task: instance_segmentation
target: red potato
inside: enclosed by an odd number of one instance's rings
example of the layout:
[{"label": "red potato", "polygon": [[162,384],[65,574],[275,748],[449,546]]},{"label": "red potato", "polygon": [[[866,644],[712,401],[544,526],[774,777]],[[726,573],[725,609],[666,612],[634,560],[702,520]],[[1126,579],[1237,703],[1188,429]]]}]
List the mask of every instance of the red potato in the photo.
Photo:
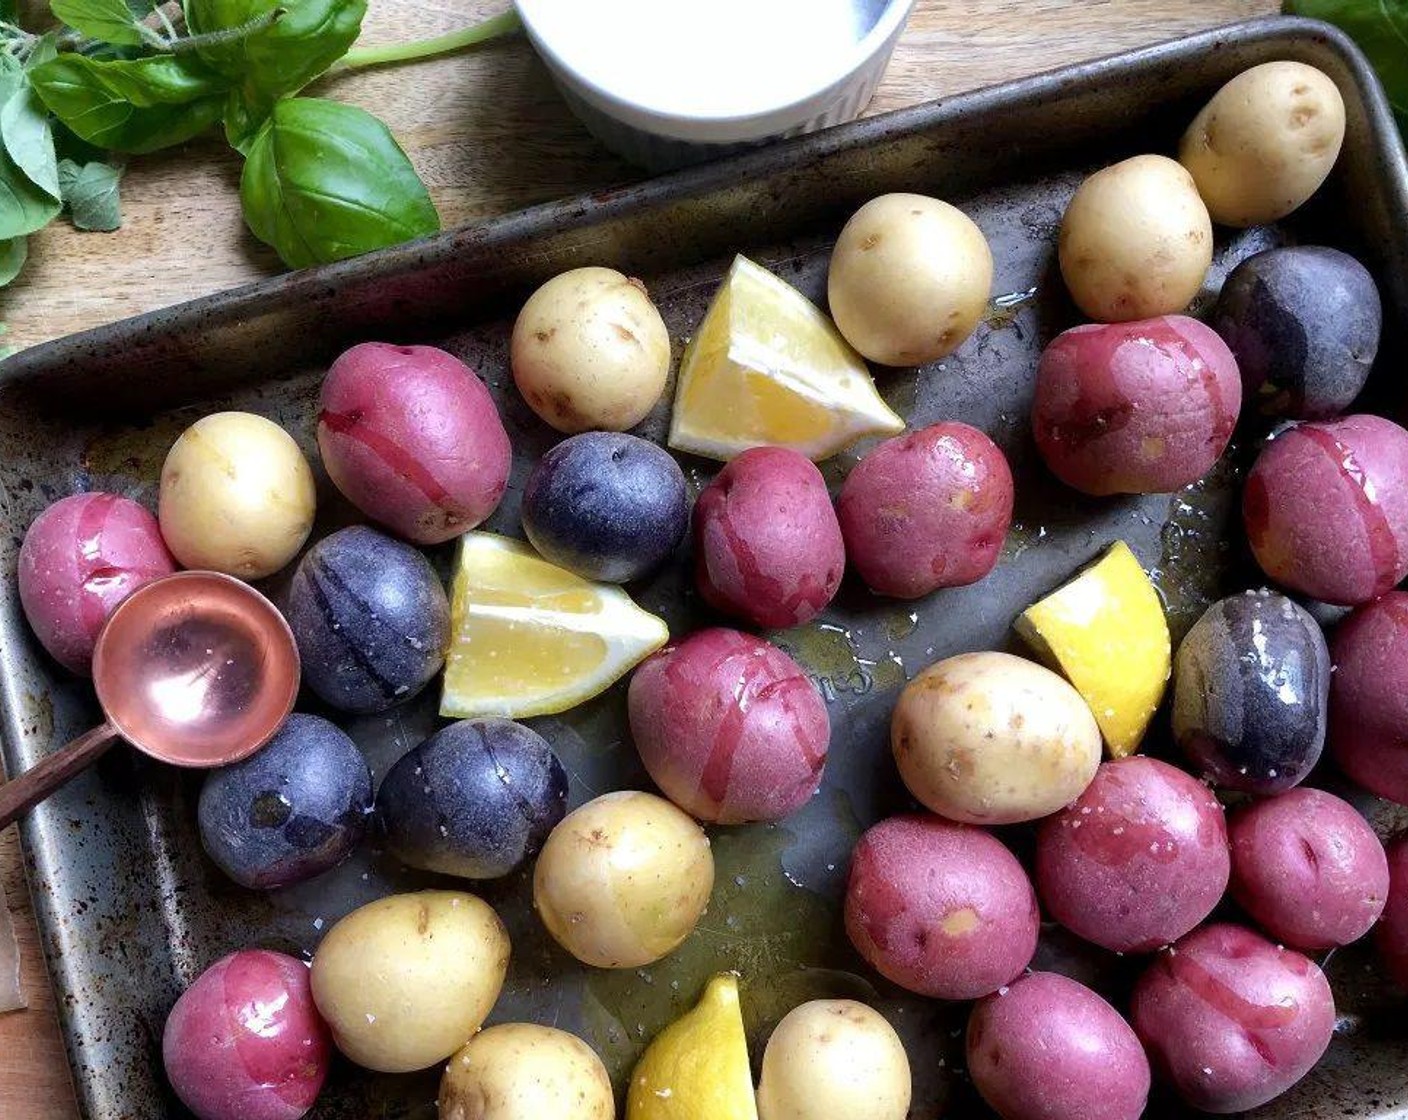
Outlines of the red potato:
[{"label": "red potato", "polygon": [[1319,1061],[1331,1042],[1336,1016],[1330,985],[1317,965],[1297,951],[1278,947],[1251,931],[1235,925],[1215,924],[1196,931],[1160,955],[1139,979],[1132,997],[1131,1018],[1156,1070],[1191,1106],[1212,1113],[1234,1113],[1258,1107],[1289,1089]]},{"label": "red potato", "polygon": [[1172,492],[1197,481],[1210,470],[1227,447],[1241,407],[1242,382],[1234,356],[1220,337],[1203,323],[1177,314],[1132,322],[1080,325],[1057,336],[1046,348],[1039,362],[1032,417],[1035,440],[1048,467],[1065,483],[1092,496]]},{"label": "red potato", "polygon": [[1390,886],[1387,902],[1382,919],[1376,930],[1376,944],[1387,971],[1401,989],[1408,991],[1408,834],[1398,838],[1389,845],[1387,856],[1390,875]]},{"label": "red potato", "polygon": [[1149,952],[1188,933],[1214,909],[1226,889],[1231,867],[1223,808],[1207,787],[1181,770],[1152,758],[1134,756],[1102,763],[1092,783],[1075,803],[1043,822],[1037,837],[1036,876],[1043,902],[1053,918],[1084,939],[1115,952]]},{"label": "red potato", "polygon": [[157,519],[139,503],[110,493],[94,492],[67,497],[46,508],[27,530],[18,558],[18,588],[22,607],[32,628],[49,654],[72,672],[88,675],[97,634],[113,609],[137,588],[176,570],[176,563],[163,542]]},{"label": "red potato", "polygon": [[161,1050],[168,1078],[183,1103],[201,1120],[297,1120],[312,1109],[327,1074],[331,1055],[331,1038],[312,1001],[308,966],[293,957],[262,950],[245,950],[223,958],[199,976],[177,1001],[166,1022]]},{"label": "red potato", "polygon": [[350,348],[333,363],[321,388],[318,442],[327,472],[342,493],[368,516],[414,544],[437,544],[479,526],[497,507],[505,489],[511,461],[511,446],[489,391],[470,368],[451,355],[434,347],[365,343]]},{"label": "red potato", "polygon": [[693,516],[697,587],[708,604],[760,627],[787,628],[807,622],[828,605],[835,596],[844,571],[846,557],[841,532],[824,479],[815,465],[802,454],[787,448],[761,447],[747,450],[731,461],[698,496]]},{"label": "red potato", "polygon": [[943,422],[882,442],[851,471],[838,498],[838,514],[848,559],[870,588],[880,594],[905,599],[918,598],[939,588],[969,585],[985,577],[997,563],[1013,513],[1013,479],[1003,452],[981,431],[960,422]]},{"label": "red potato", "polygon": [[628,702],[632,736],[649,775],[672,802],[702,821],[726,824],[778,820],[804,805],[819,786],[829,746],[830,726],[825,704],[799,665],[785,653],[761,639],[728,628],[702,630],[652,656],[636,670],[629,687]]},{"label": "red potato", "polygon": [[1331,680],[1327,741],[1332,755],[1342,770],[1357,783],[1379,796],[1408,806],[1408,593],[1393,591],[1374,602],[1355,611],[1336,627],[1331,636],[1330,651],[1334,670]]},{"label": "red potato", "polygon": [[863,958],[886,978],[909,990],[935,998],[959,1000],[976,999],[1012,982],[1027,967],[1036,949],[1039,919],[1036,896],[1023,869],[1008,849],[989,833],[933,816],[915,814],[892,817],[866,831],[854,851],[845,905],[847,935]]},{"label": "red potato", "polygon": [[1147,1103],[1151,1080],[1150,1066],[1136,1033],[1111,1005],[1084,985],[1056,973],[1032,972],[977,1003],[968,1022],[966,1046],[968,1071],[985,1102],[1005,1120],[1139,1120]]},{"label": "red potato", "polygon": [[1381,417],[1363,414],[1332,421],[1303,423],[1278,435],[1261,451],[1247,479],[1243,497],[1243,520],[1252,550],[1262,569],[1276,582],[1319,600],[1340,605],[1358,605],[1385,594],[1408,575],[1408,431]]},{"label": "red potato", "polygon": [[1231,894],[1268,934],[1279,941],[1309,952],[1352,943],[1367,934],[1383,911],[1389,888],[1389,870],[1383,847],[1363,816],[1351,804],[1323,791],[1301,787],[1271,799],[1251,803],[1232,814],[1229,823],[1232,857]]}]

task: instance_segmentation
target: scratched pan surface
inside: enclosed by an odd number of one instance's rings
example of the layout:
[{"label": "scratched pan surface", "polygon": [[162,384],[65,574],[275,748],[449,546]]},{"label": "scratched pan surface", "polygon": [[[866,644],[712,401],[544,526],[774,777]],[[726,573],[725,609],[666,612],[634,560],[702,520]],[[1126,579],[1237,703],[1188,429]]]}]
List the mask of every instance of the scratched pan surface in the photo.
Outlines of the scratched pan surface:
[{"label": "scratched pan surface", "polygon": [[[1116,539],[1125,539],[1156,575],[1179,634],[1213,596],[1255,581],[1231,516],[1237,481],[1263,432],[1248,428],[1209,479],[1184,494],[1094,502],[1054,485],[1035,458],[1026,420],[1036,354],[1050,336],[1075,320],[1053,271],[1054,233],[1064,204],[1083,172],[1138,150],[1167,150],[1199,101],[1245,66],[1297,57],[1327,70],[1346,95],[1350,133],[1333,181],[1292,225],[1223,240],[1211,284],[1251,249],[1286,240],[1326,241],[1361,255],[1379,275],[1391,314],[1387,338],[1399,338],[1408,301],[1408,210],[1404,157],[1382,97],[1353,48],[1321,25],[1266,20],[903,112],[616,193],[554,205],[372,257],[271,282],[47,345],[7,361],[0,393],[0,646],[0,697],[6,766],[20,770],[97,718],[87,687],[57,672],[25,629],[12,588],[21,531],[47,502],[79,488],[110,488],[153,503],[160,463],[175,434],[202,413],[231,407],[266,413],[291,430],[314,461],[313,408],[321,370],[340,345],[366,336],[435,341],[467,359],[495,389],[517,451],[512,487],[489,527],[514,535],[524,471],[554,439],[512,393],[505,360],[512,312],[535,283],[569,265],[610,263],[646,278],[678,343],[694,329],[733,251],[743,251],[821,299],[829,241],[850,209],[883,190],[918,190],[961,202],[992,239],[999,292],[1014,294],[952,359],[916,372],[879,372],[881,391],[915,426],[953,416],[987,429],[1009,453],[1018,481],[1018,515],[1000,567],[983,583],[902,606],[875,601],[850,582],[823,621],[774,637],[807,667],[828,701],[835,734],[824,788],[806,809],[781,825],[714,831],[718,889],[699,931],[672,958],[641,972],[588,972],[554,948],[532,917],[525,875],[481,887],[513,932],[513,967],[496,1018],[537,1020],[577,1029],[601,1051],[620,1086],[646,1039],[692,1002],[708,973],[738,969],[754,1047],[789,1006],[816,995],[851,994],[878,1003],[907,1038],[916,1076],[915,1117],[986,1115],[962,1074],[963,1007],[906,997],[863,968],[846,943],[837,912],[851,846],[863,827],[909,804],[888,760],[886,723],[897,689],[923,665],[956,651],[1007,646],[1013,616]],[[92,1120],[145,1120],[183,1114],[162,1080],[158,1045],[166,1012],[181,988],[221,954],[251,943],[309,955],[326,926],[360,903],[392,891],[451,882],[404,871],[370,850],[316,882],[265,896],[236,889],[202,857],[195,827],[196,780],[120,750],[29,817],[23,830],[32,884],[83,1108]],[[1364,950],[1350,949],[1328,963],[1344,1019],[1327,1059],[1299,1088],[1258,1115],[1273,1117],[1383,1117],[1408,1115],[1408,1004],[1392,996]],[[627,737],[620,688],[564,716],[535,721],[571,770],[574,803],[607,789],[646,784]],[[315,1116],[433,1118],[436,1075],[378,1078],[339,1063]],[[399,754],[437,725],[431,697],[382,716],[344,721],[381,776]],[[1136,965],[1080,947],[1048,925],[1036,965],[1069,971],[1120,1001]],[[707,620],[678,564],[633,592],[681,634]],[[1401,354],[1388,345],[1369,391],[1377,408],[1398,414]],[[320,476],[321,534],[353,516]],[[833,485],[856,460],[852,452],[826,466]],[[1152,1115],[1179,1116],[1179,1108],[1157,1090]],[[709,463],[686,461],[693,485],[707,481]],[[1395,825],[1385,806],[1365,805],[1383,830]],[[1166,720],[1159,721],[1148,749],[1166,750]],[[662,405],[645,426],[658,439],[667,419]],[[1015,829],[1008,838],[1025,856],[1030,837]]]}]

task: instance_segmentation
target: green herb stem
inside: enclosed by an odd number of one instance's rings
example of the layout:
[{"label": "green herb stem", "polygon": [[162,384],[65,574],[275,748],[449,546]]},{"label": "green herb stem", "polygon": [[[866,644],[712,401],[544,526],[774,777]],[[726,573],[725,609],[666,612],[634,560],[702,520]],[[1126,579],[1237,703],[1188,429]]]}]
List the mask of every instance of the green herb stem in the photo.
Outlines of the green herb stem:
[{"label": "green herb stem", "polygon": [[329,69],[333,72],[404,62],[452,53],[519,30],[522,26],[515,12],[509,11],[466,28],[437,37],[405,43],[352,49],[336,64]]}]

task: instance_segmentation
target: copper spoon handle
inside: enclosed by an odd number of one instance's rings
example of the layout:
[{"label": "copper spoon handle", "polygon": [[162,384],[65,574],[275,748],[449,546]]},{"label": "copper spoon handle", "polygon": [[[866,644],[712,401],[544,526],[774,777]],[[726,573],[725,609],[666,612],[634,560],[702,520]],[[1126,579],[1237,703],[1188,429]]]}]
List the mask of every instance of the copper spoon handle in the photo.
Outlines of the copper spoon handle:
[{"label": "copper spoon handle", "polygon": [[108,723],[104,723],[48,755],[34,766],[0,786],[0,828],[6,827],[94,762],[119,739],[118,731]]}]

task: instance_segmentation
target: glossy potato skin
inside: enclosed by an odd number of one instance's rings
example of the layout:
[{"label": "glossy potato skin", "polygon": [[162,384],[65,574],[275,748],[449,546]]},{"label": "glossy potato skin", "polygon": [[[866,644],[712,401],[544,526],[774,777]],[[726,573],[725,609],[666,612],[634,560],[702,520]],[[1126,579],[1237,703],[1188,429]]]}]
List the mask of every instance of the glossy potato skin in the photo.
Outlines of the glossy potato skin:
[{"label": "glossy potato skin", "polygon": [[581,962],[599,968],[641,968],[671,954],[693,931],[708,904],[714,881],[714,863],[707,836],[695,821],[665,799],[638,791],[619,791],[600,796],[573,811],[552,831],[534,867],[534,906],[551,936]]},{"label": "glossy potato skin", "polygon": [[1174,671],[1173,728],[1176,741],[1197,770],[1220,787],[1258,795],[1278,794],[1299,784],[1319,761],[1325,740],[1331,676],[1330,654],[1320,627],[1306,611],[1286,597],[1263,589],[1228,597],[1210,606],[1185,636],[1175,657]]},{"label": "glossy potato skin", "polygon": [[1038,835],[1035,869],[1042,900],[1050,915],[1078,936],[1104,948],[1123,953],[1152,951],[1185,935],[1212,912],[1229,884],[1230,859],[1224,811],[1209,789],[1185,772],[1150,757],[1134,756],[1103,763],[1089,787],[1074,804],[1042,823]]},{"label": "glossy potato skin", "polygon": [[838,499],[838,514],[848,559],[873,592],[901,599],[918,598],[940,588],[967,585],[984,578],[997,563],[1011,521],[1014,491],[1011,470],[1001,450],[981,431],[960,422],[943,422],[881,442],[850,472]]},{"label": "glossy potato skin", "polygon": [[1045,348],[1039,362],[1031,420],[1036,443],[1048,467],[1067,485],[1094,496],[1172,492],[1197,481],[1213,467],[1229,442],[1241,407],[1242,385],[1235,360],[1222,338],[1202,323],[1178,314],[1126,323],[1081,325],[1061,333]]},{"label": "glossy potato skin", "polygon": [[1231,895],[1274,940],[1305,951],[1318,951],[1352,943],[1367,934],[1383,912],[1389,889],[1389,868],[1383,847],[1364,817],[1351,804],[1323,791],[1303,787],[1267,800],[1252,802],[1234,811],[1229,820],[1232,861]]},{"label": "glossy potato skin", "polygon": [[27,529],[18,557],[18,593],[27,620],[47,652],[69,671],[86,676],[90,671],[93,648],[103,624],[116,605],[140,587],[177,569],[161,535],[157,519],[137,502],[106,492],[89,492],[63,498],[46,508]]},{"label": "glossy potato skin", "polygon": [[448,891],[426,891],[386,896],[349,913],[330,928],[315,952],[311,972],[312,996],[339,1049],[357,1065],[382,1073],[404,1073],[431,1067],[453,1055],[476,1033],[498,998],[507,970],[510,948],[506,930],[494,910],[474,895]]},{"label": "glossy potato skin", "polygon": [[265,950],[243,950],[221,959],[200,975],[176,1002],[166,1021],[161,1046],[166,1075],[180,1100],[201,1120],[298,1120],[313,1107],[329,1070],[331,1039],[312,1002],[308,967],[301,960]]},{"label": "glossy potato skin", "polygon": [[1147,1049],[1155,1071],[1195,1108],[1223,1115],[1258,1107],[1289,1089],[1319,1061],[1332,1039],[1336,1015],[1331,989],[1319,966],[1298,952],[1278,947],[1244,927],[1218,923],[1199,929],[1156,958],[1136,984],[1131,1003],[1131,1022]]},{"label": "glossy potato skin", "polygon": [[845,904],[845,929],[860,956],[890,981],[921,995],[950,1000],[975,999],[1011,982],[1028,965],[1036,949],[1039,921],[1036,895],[1018,860],[993,835],[929,815],[912,814],[889,818],[866,831],[854,850]]},{"label": "glossy potato skin", "polygon": [[662,565],[680,544],[688,525],[688,499],[683,472],[668,451],[639,437],[613,432],[589,432],[574,436],[552,447],[534,467],[525,485],[522,508],[523,530],[535,549],[550,561],[588,579],[618,583],[640,578]]},{"label": "glossy potato skin", "polygon": [[353,346],[334,361],[322,385],[317,436],[323,462],[334,484],[360,510],[398,536],[417,544],[439,544],[476,527],[494,511],[503,495],[511,461],[510,443],[488,389],[471,369],[448,352],[429,346],[402,346],[373,342]]},{"label": "glossy potato skin", "polygon": [[1382,324],[1381,299],[1372,276],[1358,261],[1343,252],[1323,246],[1291,246],[1267,250],[1245,259],[1227,276],[1209,322],[1232,350],[1243,380],[1244,395],[1263,415],[1301,419],[1327,419],[1346,411],[1365,385],[1378,349]]},{"label": "glossy potato skin", "polygon": [[420,551],[365,526],[351,526],[321,540],[300,560],[290,587],[286,614],[298,642],[304,682],[328,704],[348,712],[367,713],[384,710],[414,697],[442,668],[450,639],[448,599],[436,573]]},{"label": "glossy potato skin", "polygon": [[529,1023],[508,1023],[492,1026],[479,1033],[450,1060],[441,1081],[438,1096],[438,1120],[615,1120],[616,1112],[611,1081],[599,1056],[581,1039],[565,1031]]},{"label": "glossy potato skin", "polygon": [[1064,679],[1034,662],[1001,652],[980,652],[953,656],[925,669],[905,687],[895,707],[891,725],[891,746],[904,784],[925,807],[951,820],[982,825],[1009,824],[1044,817],[1073,802],[1090,783],[1103,756],[1099,727],[1084,700]]},{"label": "glossy potato skin", "polygon": [[550,831],[566,814],[568,785],[566,773],[545,739],[526,726],[506,719],[484,718],[456,722],[443,728],[402,756],[385,776],[375,798],[378,830],[388,852],[410,867],[473,879],[497,878],[510,873],[540,849]]},{"label": "glossy potato skin", "polygon": [[1408,593],[1396,590],[1357,610],[1335,628],[1329,645],[1335,669],[1330,692],[1329,744],[1332,756],[1346,774],[1371,793],[1408,806]]},{"label": "glossy potato skin", "polygon": [[1243,522],[1252,550],[1263,571],[1276,582],[1316,599],[1339,605],[1358,605],[1385,594],[1408,576],[1408,431],[1379,416],[1360,414],[1333,421],[1303,423],[1280,433],[1263,448],[1246,480],[1243,497]]},{"label": "glossy potato skin", "polygon": [[725,824],[778,820],[806,804],[820,784],[830,742],[830,723],[824,701],[799,665],[781,650],[756,637],[726,628],[702,630],[652,656],[636,670],[629,687],[628,704],[632,737],[651,778],[674,803],[702,821]]},{"label": "glossy potato skin", "polygon": [[240,763],[212,771],[202,786],[198,815],[202,843],[208,855],[232,880],[250,889],[272,889],[293,885],[331,869],[347,857],[365,835],[372,803],[372,781],[369,766],[354,742],[331,722],[311,714],[293,713],[266,746]]},{"label": "glossy potato skin", "polygon": [[1383,917],[1375,932],[1376,947],[1389,975],[1401,990],[1408,991],[1408,834],[1395,839],[1388,847],[1387,857],[1390,874],[1390,890]]},{"label": "glossy potato skin", "polygon": [[728,463],[697,498],[693,513],[696,585],[707,604],[762,628],[787,628],[808,622],[833,600],[845,569],[846,553],[837,516],[820,470],[805,456],[789,448],[761,447],[747,450]]},{"label": "glossy potato skin", "polygon": [[1140,1120],[1149,1096],[1151,1074],[1148,1060],[1134,1031],[1111,1005],[1086,986],[1057,973],[1031,972],[978,1002],[969,1018],[966,1042],[968,1071],[983,1098],[1003,1120]]}]

